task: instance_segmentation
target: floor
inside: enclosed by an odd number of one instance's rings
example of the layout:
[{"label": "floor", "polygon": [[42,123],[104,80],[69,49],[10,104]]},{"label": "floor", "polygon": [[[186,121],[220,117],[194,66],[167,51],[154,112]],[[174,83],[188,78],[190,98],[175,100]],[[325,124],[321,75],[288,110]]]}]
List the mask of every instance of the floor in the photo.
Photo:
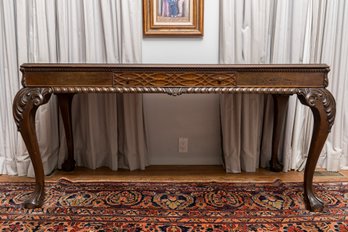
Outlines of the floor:
[{"label": "floor", "polygon": [[[100,168],[93,170],[79,167],[73,172],[56,171],[50,175],[46,177],[46,181],[55,181],[63,177],[73,181],[91,181],[147,181],[177,181],[200,182],[206,181],[229,182],[272,182],[278,179],[284,182],[303,182],[303,172],[292,171],[285,173],[283,172],[277,173],[264,169],[259,169],[253,173],[226,174],[222,166],[149,166],[143,171],[139,170],[135,171],[121,170],[117,171],[113,171],[107,168]],[[324,170],[317,170],[314,177],[314,182],[332,182],[337,181],[348,182],[348,171],[332,172],[328,172]],[[33,181],[34,178],[3,175],[0,175],[0,182],[22,182]]]}]

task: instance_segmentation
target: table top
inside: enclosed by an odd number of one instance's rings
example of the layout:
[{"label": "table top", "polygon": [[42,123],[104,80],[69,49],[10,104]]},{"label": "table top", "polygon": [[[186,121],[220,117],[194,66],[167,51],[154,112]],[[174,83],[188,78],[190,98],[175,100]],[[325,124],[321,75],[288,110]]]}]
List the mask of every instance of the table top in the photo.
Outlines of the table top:
[{"label": "table top", "polygon": [[248,92],[276,92],[283,91],[291,93],[295,93],[297,88],[325,88],[328,84],[328,78],[329,66],[325,64],[207,64],[104,64],[71,63],[67,64],[55,63],[27,63],[20,66],[23,74],[22,83],[24,87],[37,88],[50,88],[55,92],[140,92],[163,92],[168,93],[168,91],[163,89],[186,88],[196,88],[181,92],[242,92],[243,87]]},{"label": "table top", "polygon": [[264,69],[268,70],[273,69],[287,69],[289,72],[292,68],[294,70],[298,69],[309,70],[319,69],[328,71],[330,67],[326,64],[147,64],[139,63],[123,64],[101,63],[25,63],[21,65],[21,69],[28,71],[34,69],[54,69],[58,68],[65,69],[76,69],[80,68],[93,69],[101,69],[106,68],[110,69],[119,68],[129,68],[136,69],[134,68],[145,69],[167,69],[171,68],[180,69],[188,69],[192,68],[197,69],[239,69],[243,70]]}]

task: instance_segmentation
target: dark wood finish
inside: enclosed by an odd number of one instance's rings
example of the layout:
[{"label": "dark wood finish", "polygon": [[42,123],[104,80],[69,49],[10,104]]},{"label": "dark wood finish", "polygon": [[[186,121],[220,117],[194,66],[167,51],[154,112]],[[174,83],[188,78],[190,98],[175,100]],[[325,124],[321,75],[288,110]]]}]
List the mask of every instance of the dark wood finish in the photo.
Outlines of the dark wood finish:
[{"label": "dark wood finish", "polygon": [[65,132],[68,150],[68,158],[62,165],[62,169],[65,171],[73,171],[76,163],[74,159],[74,148],[73,137],[72,124],[71,109],[72,101],[74,94],[57,94],[58,103],[61,113],[63,121]]},{"label": "dark wood finish", "polygon": [[319,212],[323,210],[323,204],[322,200],[315,195],[313,191],[313,183],[312,185],[314,171],[321,151],[333,124],[335,116],[336,111],[335,106],[335,101],[333,97],[330,92],[325,89],[307,89],[300,92],[298,96],[302,104],[306,105],[310,107],[313,113],[314,119],[314,125],[313,132],[304,175],[304,185],[305,199],[308,206],[312,211],[317,211]]},{"label": "dark wood finish", "polygon": [[330,92],[325,89],[328,84],[328,77],[329,67],[325,65],[143,65],[139,64],[117,65],[93,64],[24,64],[20,67],[23,74],[22,84],[24,88],[19,91],[14,100],[13,108],[14,116],[18,129],[23,137],[35,169],[36,185],[35,191],[23,206],[29,208],[41,206],[44,195],[44,175],[40,153],[37,143],[34,121],[37,108],[48,101],[52,93],[57,95],[66,133],[69,155],[68,159],[62,167],[67,170],[72,170],[75,165],[73,154],[73,141],[71,115],[70,109],[73,94],[80,93],[164,93],[174,96],[186,93],[267,93],[272,94],[275,102],[275,120],[271,164],[271,168],[276,171],[280,171],[282,167],[278,160],[280,136],[283,132],[282,127],[288,96],[295,93],[302,103],[311,108],[314,118],[314,128],[304,176],[304,195],[309,211],[322,211],[324,206],[320,199],[314,193],[312,180],[318,158],[335,118],[335,101]]},{"label": "dark wood finish", "polygon": [[51,94],[48,89],[30,88],[22,88],[17,94],[14,100],[13,111],[14,118],[18,129],[22,136],[30,156],[34,169],[36,181],[36,185],[34,191],[30,196],[22,205],[26,208],[34,208],[42,205],[44,197],[44,172],[35,129],[35,115],[37,110],[40,105],[47,103],[50,98]]},{"label": "dark wood finish", "polygon": [[288,103],[289,95],[285,95],[275,94],[273,95],[272,95],[274,102],[274,123],[273,128],[272,149],[272,154],[270,164],[270,169],[275,172],[279,172],[283,170],[283,165],[279,162],[279,158],[280,154],[279,148],[281,144],[281,135],[283,131],[283,127],[285,120],[286,116],[286,112]]}]

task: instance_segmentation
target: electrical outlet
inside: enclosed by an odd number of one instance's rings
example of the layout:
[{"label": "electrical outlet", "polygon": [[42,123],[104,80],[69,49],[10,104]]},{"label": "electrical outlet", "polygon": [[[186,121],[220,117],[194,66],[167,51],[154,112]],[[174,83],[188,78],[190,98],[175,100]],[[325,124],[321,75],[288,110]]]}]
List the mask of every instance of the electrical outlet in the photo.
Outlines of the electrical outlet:
[{"label": "electrical outlet", "polygon": [[178,145],[178,149],[179,153],[187,153],[188,151],[188,138],[184,137],[179,137]]}]

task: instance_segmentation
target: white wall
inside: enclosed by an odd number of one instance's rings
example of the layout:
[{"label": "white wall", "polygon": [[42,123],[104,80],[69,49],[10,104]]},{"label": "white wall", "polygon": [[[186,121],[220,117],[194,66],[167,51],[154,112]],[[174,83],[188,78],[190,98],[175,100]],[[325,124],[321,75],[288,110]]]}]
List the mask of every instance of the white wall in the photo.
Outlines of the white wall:
[{"label": "white wall", "polygon": [[[219,115],[219,102],[218,95],[197,94],[193,95],[184,95],[175,97],[159,94],[146,94],[144,97],[144,109],[146,130],[149,155],[149,163],[153,165],[178,164],[176,165],[195,164],[199,165],[208,164],[221,164],[221,139]],[[142,59],[143,63],[174,63],[213,64],[218,63],[219,21],[219,1],[213,0],[205,0],[204,11],[204,37],[200,38],[144,38],[143,41]],[[178,153],[178,137],[187,137],[189,141],[188,153]]]}]

